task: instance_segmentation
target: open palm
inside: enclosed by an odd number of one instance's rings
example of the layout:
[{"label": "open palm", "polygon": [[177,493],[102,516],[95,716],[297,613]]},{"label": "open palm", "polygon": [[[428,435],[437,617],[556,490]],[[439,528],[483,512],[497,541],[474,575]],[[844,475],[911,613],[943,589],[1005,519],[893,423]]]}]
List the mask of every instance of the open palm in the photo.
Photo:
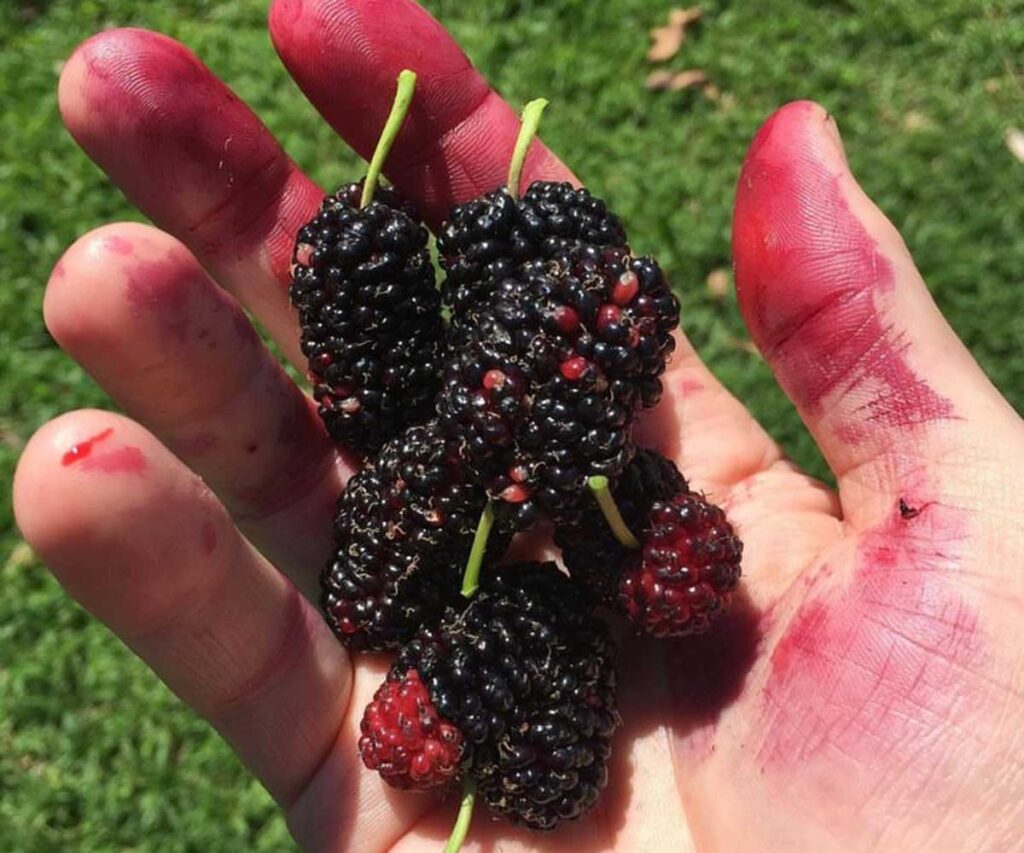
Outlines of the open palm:
[{"label": "open palm", "polygon": [[[739,297],[750,332],[815,437],[838,480],[838,494],[800,473],[682,340],[666,380],[665,402],[642,424],[643,440],[676,457],[696,486],[724,504],[746,544],[744,593],[706,637],[670,643],[625,638],[620,655],[623,728],[617,736],[609,789],[590,817],[541,837],[476,817],[466,849],[680,850],[689,849],[1008,849],[1024,839],[1023,532],[1024,428],[940,317],[895,230],[855,185],[833,123],[819,106],[796,102],[773,115],[751,146],[738,188],[733,246]],[[136,420],[98,411],[71,412],[43,427],[26,449],[15,482],[16,511],[23,533],[72,594],[108,625],[227,739],[280,803],[298,842],[312,850],[434,850],[450,830],[456,803],[390,791],[359,763],[354,743],[361,710],[387,667],[384,658],[350,659],[307,600],[328,550],[333,503],[353,465],[329,443],[312,404],[279,367],[242,311],[248,308],[296,365],[303,365],[286,287],[292,239],[324,194],[284,154],[253,114],[183,46],[145,30],[115,30],[88,40],[66,64],[60,83],[61,111],[73,136],[159,227],[113,224],[82,237],[56,266],[45,296],[46,322],[57,340]],[[450,205],[501,183],[518,124],[512,110],[489,89],[440,26],[409,0],[276,0],[270,31],[284,63],[327,121],[363,156],[371,151],[401,67],[420,74],[416,103],[390,157],[388,175],[437,224]],[[538,142],[527,161],[525,180],[573,178]]]}]

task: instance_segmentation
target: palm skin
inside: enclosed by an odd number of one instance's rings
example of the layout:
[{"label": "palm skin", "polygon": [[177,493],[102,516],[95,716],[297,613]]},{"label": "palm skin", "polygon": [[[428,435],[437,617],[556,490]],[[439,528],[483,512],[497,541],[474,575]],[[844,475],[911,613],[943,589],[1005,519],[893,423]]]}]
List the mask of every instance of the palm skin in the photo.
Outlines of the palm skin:
[{"label": "palm skin", "polygon": [[[738,402],[723,389],[682,339],[666,379],[666,400],[642,425],[643,440],[675,456],[694,484],[726,507],[745,543],[743,594],[706,637],[661,644],[623,635],[620,697],[623,716],[607,792],[589,818],[542,837],[476,817],[465,850],[1009,849],[1024,839],[1024,660],[1020,648],[1022,534],[1019,527],[1024,429],[940,317],[896,232],[858,188],[848,170],[834,125],[819,106],[797,102],[775,113],[751,146],[738,187],[733,245],[739,301],[752,335],[817,440],[840,485],[836,494],[796,470]],[[89,233],[67,251],[48,284],[44,314],[54,336],[135,420],[99,411],[72,412],[43,427],[26,449],[15,482],[16,513],[24,534],[72,595],[105,622],[228,740],[281,804],[298,843],[310,850],[436,850],[454,820],[454,803],[389,791],[359,764],[354,747],[360,713],[387,665],[381,657],[348,658],[306,600],[327,550],[332,503],[354,463],[332,449],[311,405],[266,351],[240,306],[256,315],[295,364],[302,364],[285,288],[290,240],[323,195],[284,155],[255,117],[183,47],[156,34],[122,30],[94,36],[71,57],[61,77],[61,109],[72,135],[159,227],[117,224]],[[389,177],[437,222],[452,202],[499,184],[517,123],[437,24],[408,0],[276,0],[270,32],[285,64],[323,116],[362,154],[370,152],[399,68],[411,66],[421,75],[417,102],[389,162]],[[538,142],[527,161],[526,179],[572,177]]]}]

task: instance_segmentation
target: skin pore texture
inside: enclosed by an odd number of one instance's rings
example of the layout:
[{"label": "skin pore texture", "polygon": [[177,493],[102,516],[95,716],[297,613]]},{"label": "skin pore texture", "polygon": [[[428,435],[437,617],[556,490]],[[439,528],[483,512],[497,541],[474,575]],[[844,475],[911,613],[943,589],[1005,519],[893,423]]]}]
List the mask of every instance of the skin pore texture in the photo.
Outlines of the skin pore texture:
[{"label": "skin pore texture", "polygon": [[[839,483],[835,492],[799,472],[680,336],[659,407],[640,424],[641,440],[674,456],[693,485],[724,506],[745,544],[744,579],[731,611],[704,637],[660,643],[635,637],[619,624],[622,728],[615,739],[608,790],[588,818],[542,837],[492,821],[478,808],[465,850],[1007,850],[1024,838],[1024,681],[1021,498],[1024,428],[941,318],[897,231],[855,183],[834,122],[820,105],[797,101],[771,116],[752,142],[737,186],[733,246],[739,304],[751,334],[815,438]],[[355,746],[361,712],[388,667],[384,656],[349,657],[309,602],[329,547],[333,502],[359,461],[333,449],[311,403],[265,348],[246,314],[256,317],[293,364],[302,365],[287,288],[291,242],[323,196],[238,98],[185,47],[164,36],[139,30],[110,30],[85,41],[63,67],[59,105],[71,135],[156,225],[112,224],[85,235],[66,251],[47,285],[44,313],[49,331],[126,412],[73,411],[44,426],[25,450],[15,481],[16,518],[28,541],[74,598],[111,628],[186,702],[212,723],[277,799],[299,844],[316,851],[437,850],[451,828],[458,802],[393,792],[360,765]],[[438,23],[410,0],[276,0],[269,13],[274,47],[314,107],[359,153],[370,154],[401,68],[418,71],[417,96],[384,171],[437,225],[450,205],[502,184],[518,121]],[[527,157],[524,180],[574,178],[539,141]],[[519,560],[539,544],[517,542]]]}]

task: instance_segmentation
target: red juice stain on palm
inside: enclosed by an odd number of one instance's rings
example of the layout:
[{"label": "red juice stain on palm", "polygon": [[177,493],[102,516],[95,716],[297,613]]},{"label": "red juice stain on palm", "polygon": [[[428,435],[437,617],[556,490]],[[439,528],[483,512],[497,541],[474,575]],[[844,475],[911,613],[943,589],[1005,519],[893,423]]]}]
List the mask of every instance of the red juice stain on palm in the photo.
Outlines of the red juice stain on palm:
[{"label": "red juice stain on palm", "polygon": [[705,386],[703,382],[691,378],[687,378],[680,381],[677,386],[677,390],[684,398],[691,395],[696,394],[704,390]]},{"label": "red juice stain on palm", "polygon": [[113,428],[108,428],[93,436],[75,444],[62,456],[61,464],[66,467],[89,457],[95,445],[104,441],[110,437],[113,433]]},{"label": "red juice stain on palm", "polygon": [[812,583],[801,592],[807,595],[771,653],[762,698],[758,763],[763,770],[790,772],[815,757],[841,755],[857,764],[918,762],[922,779],[942,756],[927,747],[935,742],[935,727],[948,723],[953,730],[970,729],[972,715],[981,705],[982,681],[971,676],[986,660],[983,635],[974,611],[952,584],[950,574],[957,569],[965,525],[960,511],[932,504],[909,524],[894,506],[892,519],[863,537],[848,586]]},{"label": "red juice stain on palm", "polygon": [[[783,385],[801,407],[815,412],[830,393],[868,383],[872,396],[864,408],[863,421],[891,428],[953,417],[952,405],[912,371],[906,360],[907,343],[902,331],[886,323],[877,298],[892,291],[895,281],[892,265],[849,208],[840,185],[840,157],[829,150],[822,110],[811,103],[795,103],[781,109],[760,129],[748,152],[738,184],[734,220],[733,247],[738,297],[751,334],[773,364]],[[848,438],[862,440],[867,434],[850,434]]]}]

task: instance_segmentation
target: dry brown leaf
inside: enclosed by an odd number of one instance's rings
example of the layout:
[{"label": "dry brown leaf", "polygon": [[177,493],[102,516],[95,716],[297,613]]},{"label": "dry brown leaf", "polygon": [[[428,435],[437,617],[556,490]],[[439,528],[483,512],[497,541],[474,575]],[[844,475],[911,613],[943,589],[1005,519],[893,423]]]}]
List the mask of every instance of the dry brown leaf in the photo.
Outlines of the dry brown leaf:
[{"label": "dry brown leaf", "polygon": [[650,32],[653,43],[647,54],[648,61],[653,63],[665,61],[673,57],[681,48],[685,35],[685,31],[679,27],[669,26],[653,28]]},{"label": "dry brown leaf", "polygon": [[686,37],[686,28],[701,17],[702,12],[697,6],[685,9],[674,8],[669,12],[668,23],[664,26],[653,28],[650,32],[652,45],[647,54],[648,61],[653,63],[666,61],[676,55],[680,49]]},{"label": "dry brown leaf", "polygon": [[916,110],[909,110],[903,117],[903,125],[906,130],[910,132],[918,132],[931,126],[932,123],[928,116],[921,112]]},{"label": "dry brown leaf", "polygon": [[675,8],[670,11],[668,20],[670,25],[680,27],[684,29],[701,18],[702,14],[702,10],[698,7],[691,7],[684,9]]},{"label": "dry brown leaf", "polygon": [[674,76],[673,72],[666,70],[658,70],[649,74],[645,82],[645,87],[650,90],[663,90],[668,89]]},{"label": "dry brown leaf", "polygon": [[668,88],[672,91],[679,91],[704,86],[708,81],[707,75],[701,69],[691,69],[674,74]]},{"label": "dry brown leaf", "polygon": [[706,285],[711,296],[719,300],[725,298],[729,291],[731,286],[731,278],[728,268],[718,268],[709,273],[706,281]]},{"label": "dry brown leaf", "polygon": [[665,70],[654,71],[646,77],[645,86],[648,90],[662,91],[679,91],[701,87],[707,84],[707,77],[705,73],[697,68],[680,72],[673,72]]},{"label": "dry brown leaf", "polygon": [[712,83],[706,83],[703,88],[703,93],[706,98],[711,101],[715,101],[719,100],[721,93],[718,87]]},{"label": "dry brown leaf", "polygon": [[4,567],[4,571],[19,570],[31,564],[35,558],[33,551],[26,542],[21,541],[12,549],[5,562]]},{"label": "dry brown leaf", "polygon": [[1008,128],[1005,133],[1005,142],[1007,147],[1013,156],[1019,161],[1024,162],[1024,132],[1017,128]]}]

